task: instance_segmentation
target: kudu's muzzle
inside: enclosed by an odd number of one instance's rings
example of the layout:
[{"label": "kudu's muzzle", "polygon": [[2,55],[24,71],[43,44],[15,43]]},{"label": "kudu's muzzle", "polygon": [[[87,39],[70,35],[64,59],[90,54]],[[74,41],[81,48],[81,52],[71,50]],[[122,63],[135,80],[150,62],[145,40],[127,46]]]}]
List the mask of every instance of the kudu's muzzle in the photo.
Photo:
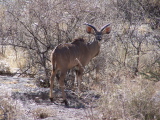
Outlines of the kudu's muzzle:
[{"label": "kudu's muzzle", "polygon": [[101,41],[102,39],[102,35],[100,32],[98,34],[97,32],[95,36],[96,40]]}]

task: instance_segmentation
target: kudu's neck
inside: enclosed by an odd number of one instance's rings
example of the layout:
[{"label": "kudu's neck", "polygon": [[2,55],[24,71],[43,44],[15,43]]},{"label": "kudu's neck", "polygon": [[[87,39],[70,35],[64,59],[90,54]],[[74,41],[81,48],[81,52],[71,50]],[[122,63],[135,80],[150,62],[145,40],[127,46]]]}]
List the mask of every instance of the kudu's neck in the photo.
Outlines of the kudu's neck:
[{"label": "kudu's neck", "polygon": [[92,58],[98,55],[98,54],[100,50],[100,45],[99,41],[95,40],[93,42],[89,43],[88,44],[89,51]]}]

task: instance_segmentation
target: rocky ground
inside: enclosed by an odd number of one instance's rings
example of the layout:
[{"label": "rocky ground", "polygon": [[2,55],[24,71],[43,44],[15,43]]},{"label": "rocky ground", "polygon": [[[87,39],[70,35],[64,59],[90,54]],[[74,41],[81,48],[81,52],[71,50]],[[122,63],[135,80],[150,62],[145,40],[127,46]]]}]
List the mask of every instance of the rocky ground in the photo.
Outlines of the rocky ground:
[{"label": "rocky ground", "polygon": [[[56,93],[56,97],[57,99],[55,103],[51,103],[48,98],[48,96],[49,88],[41,88],[37,86],[36,87],[35,81],[34,79],[28,78],[10,77],[6,76],[0,76],[0,92],[1,90],[0,97],[3,99],[11,100],[15,105],[16,102],[15,108],[16,112],[19,113],[17,111],[21,111],[21,114],[17,115],[15,119],[23,119],[32,120],[36,119],[55,120],[90,120],[95,111],[93,113],[93,107],[96,107],[95,101],[100,97],[99,95],[95,95],[93,91],[88,92],[84,92],[80,95],[78,96],[75,92],[71,91],[66,91],[69,104],[68,108],[64,107],[66,106],[60,102],[61,100],[61,95],[60,90],[57,89],[55,92]],[[95,104],[93,106],[92,102],[93,103]]]}]

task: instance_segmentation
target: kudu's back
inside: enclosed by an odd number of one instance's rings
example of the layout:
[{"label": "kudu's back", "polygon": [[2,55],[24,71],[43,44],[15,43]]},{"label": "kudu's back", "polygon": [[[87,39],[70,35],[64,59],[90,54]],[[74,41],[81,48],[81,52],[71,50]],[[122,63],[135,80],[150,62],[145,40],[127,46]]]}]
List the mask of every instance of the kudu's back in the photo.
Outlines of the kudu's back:
[{"label": "kudu's back", "polygon": [[[99,51],[99,49],[95,50],[91,50],[91,48],[89,44],[85,43],[85,40],[80,38],[75,40],[71,43],[61,44],[56,47],[53,51],[51,57],[53,68],[57,70],[70,69],[75,66],[79,65],[80,63],[83,67],[84,66],[89,62],[93,55],[92,51],[93,53],[94,51],[96,55]],[[98,42],[97,45],[99,46]],[[96,47],[98,48],[100,47]],[[94,49],[96,49],[95,47]]]}]

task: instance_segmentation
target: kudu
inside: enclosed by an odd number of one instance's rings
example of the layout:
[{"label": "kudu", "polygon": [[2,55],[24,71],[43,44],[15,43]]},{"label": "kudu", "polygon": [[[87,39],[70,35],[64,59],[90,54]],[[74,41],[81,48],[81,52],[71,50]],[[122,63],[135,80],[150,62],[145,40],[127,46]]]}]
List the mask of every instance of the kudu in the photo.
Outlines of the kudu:
[{"label": "kudu", "polygon": [[56,47],[53,51],[51,55],[52,69],[52,71],[50,81],[50,90],[49,97],[50,95],[50,100],[53,101],[53,92],[54,78],[58,72],[59,70],[60,72],[60,76],[56,78],[58,78],[59,83],[62,93],[62,95],[65,105],[68,106],[68,103],[66,99],[66,95],[64,92],[64,79],[68,70],[74,67],[75,67],[79,68],[76,71],[76,80],[77,78],[79,88],[81,88],[80,86],[84,69],[83,69],[85,65],[87,65],[91,59],[98,55],[98,54],[100,50],[100,45],[99,41],[103,40],[102,39],[102,35],[105,34],[109,34],[111,30],[112,29],[108,26],[111,24],[106,25],[99,31],[93,26],[87,23],[84,24],[87,26],[86,29],[87,33],[95,35],[95,39],[93,42],[89,43],[85,43],[85,40],[83,39],[76,39],[72,42],[71,43],[61,44],[57,46]]}]

